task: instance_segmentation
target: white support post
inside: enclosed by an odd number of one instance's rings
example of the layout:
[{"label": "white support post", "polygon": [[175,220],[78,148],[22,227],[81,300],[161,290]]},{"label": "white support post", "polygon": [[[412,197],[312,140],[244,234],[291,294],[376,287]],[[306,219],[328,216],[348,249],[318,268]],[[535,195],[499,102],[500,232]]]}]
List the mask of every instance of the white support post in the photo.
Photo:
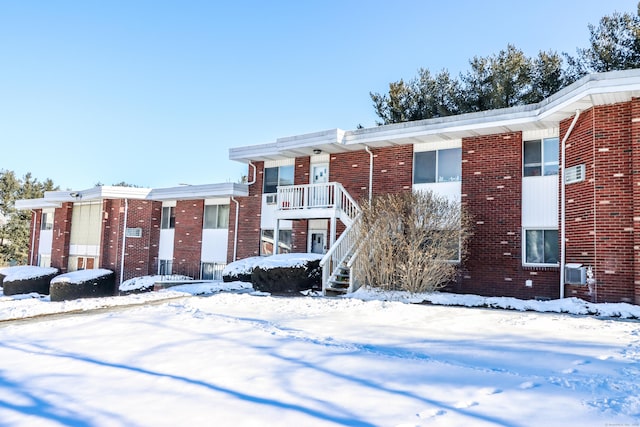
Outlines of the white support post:
[{"label": "white support post", "polygon": [[331,218],[330,229],[331,227],[330,240],[330,246],[328,247],[332,247],[335,243],[336,239],[336,227],[337,223],[335,214]]},{"label": "white support post", "polygon": [[279,254],[278,253],[279,241],[279,237],[280,221],[278,218],[276,221],[276,225],[274,231],[274,240],[273,255]]}]

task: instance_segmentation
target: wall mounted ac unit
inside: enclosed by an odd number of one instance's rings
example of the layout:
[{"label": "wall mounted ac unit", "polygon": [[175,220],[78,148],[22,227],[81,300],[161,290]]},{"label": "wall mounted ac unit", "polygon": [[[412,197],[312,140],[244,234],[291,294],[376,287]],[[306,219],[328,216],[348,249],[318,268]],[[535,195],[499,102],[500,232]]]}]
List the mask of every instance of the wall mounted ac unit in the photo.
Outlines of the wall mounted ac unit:
[{"label": "wall mounted ac unit", "polygon": [[569,263],[565,265],[565,284],[580,285],[586,285],[586,267],[583,267],[582,264],[573,263]]}]

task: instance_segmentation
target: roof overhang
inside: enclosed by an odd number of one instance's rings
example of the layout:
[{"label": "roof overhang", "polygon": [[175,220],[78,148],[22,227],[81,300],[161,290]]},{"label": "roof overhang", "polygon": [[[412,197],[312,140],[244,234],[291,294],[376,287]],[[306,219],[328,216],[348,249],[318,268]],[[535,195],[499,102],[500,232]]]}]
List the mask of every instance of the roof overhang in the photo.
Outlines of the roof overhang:
[{"label": "roof overhang", "polygon": [[280,159],[311,155],[316,149],[328,153],[362,150],[366,146],[375,148],[418,143],[438,142],[492,134],[558,128],[561,121],[574,116],[577,110],[585,110],[595,106],[613,104],[628,101],[635,97],[640,97],[640,69],[635,69],[588,75],[539,103],[502,109],[387,125],[350,131],[334,130],[302,135],[279,139],[274,143],[234,148],[230,149],[230,159],[243,162]]},{"label": "roof overhang", "polygon": [[159,201],[172,200],[188,200],[221,197],[245,197],[249,195],[248,185],[235,183],[220,183],[218,184],[192,185],[187,185],[165,188],[153,189],[149,195],[148,199]]}]

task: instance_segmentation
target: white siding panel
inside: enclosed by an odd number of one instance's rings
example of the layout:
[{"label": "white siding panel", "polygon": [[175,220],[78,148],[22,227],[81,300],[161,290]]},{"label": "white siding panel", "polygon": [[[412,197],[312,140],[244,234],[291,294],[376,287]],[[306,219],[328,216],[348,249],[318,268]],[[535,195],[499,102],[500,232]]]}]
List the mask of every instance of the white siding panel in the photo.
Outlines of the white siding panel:
[{"label": "white siding panel", "polygon": [[[261,229],[275,229],[276,221],[276,215],[277,203],[271,204],[267,204],[266,200],[268,195],[262,194],[261,221]],[[280,230],[288,230],[292,228],[292,221],[288,220],[281,220],[280,223]]]},{"label": "white siding panel", "polygon": [[558,228],[558,207],[559,201],[558,190],[558,175],[553,176],[533,177],[524,177],[522,181],[522,226],[525,228]]},{"label": "white siding panel", "polygon": [[38,248],[38,253],[41,255],[51,255],[53,230],[40,230],[40,236]]},{"label": "white siding panel", "polygon": [[158,259],[173,259],[174,237],[175,232],[174,229],[164,229],[160,231],[159,248]]},{"label": "white siding panel", "polygon": [[203,262],[207,262],[226,263],[227,255],[228,231],[225,227],[225,229],[204,229],[202,237],[201,260]]},{"label": "white siding panel", "polygon": [[435,194],[440,196],[445,197],[453,201],[460,201],[461,197],[461,184],[460,180],[455,182],[426,183],[420,184],[413,184],[413,191],[431,191]]}]

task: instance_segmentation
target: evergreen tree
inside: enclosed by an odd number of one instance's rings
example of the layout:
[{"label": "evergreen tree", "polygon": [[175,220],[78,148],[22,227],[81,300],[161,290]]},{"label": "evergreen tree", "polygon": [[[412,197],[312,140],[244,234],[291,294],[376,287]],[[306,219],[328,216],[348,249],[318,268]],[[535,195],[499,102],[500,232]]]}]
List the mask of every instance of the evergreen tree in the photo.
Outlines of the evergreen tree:
[{"label": "evergreen tree", "polygon": [[574,80],[588,73],[640,68],[640,2],[637,14],[615,12],[611,15],[602,17],[597,27],[591,24],[588,25],[590,36],[590,46],[583,49],[578,47],[576,58],[566,55],[569,66],[569,74]]},{"label": "evergreen tree", "polygon": [[403,80],[389,84],[389,92],[385,94],[370,93],[376,113],[382,121],[377,124],[387,124],[502,108],[539,102],[588,73],[640,68],[640,2],[637,14],[615,12],[602,18],[597,26],[589,24],[590,46],[584,49],[577,49],[577,56],[573,57],[565,53],[561,56],[553,51],[540,51],[537,57],[529,58],[512,44],[497,54],[484,57],[475,57],[469,61],[470,70],[453,79],[446,70],[433,76],[428,69],[420,69],[416,78],[407,82]]},{"label": "evergreen tree", "polygon": [[0,265],[12,262],[23,264],[27,262],[28,254],[31,212],[15,210],[15,200],[20,199],[43,198],[44,192],[58,189],[49,178],[41,183],[28,172],[22,179],[18,179],[13,171],[0,170],[0,213],[4,218],[6,222],[0,225]]}]

